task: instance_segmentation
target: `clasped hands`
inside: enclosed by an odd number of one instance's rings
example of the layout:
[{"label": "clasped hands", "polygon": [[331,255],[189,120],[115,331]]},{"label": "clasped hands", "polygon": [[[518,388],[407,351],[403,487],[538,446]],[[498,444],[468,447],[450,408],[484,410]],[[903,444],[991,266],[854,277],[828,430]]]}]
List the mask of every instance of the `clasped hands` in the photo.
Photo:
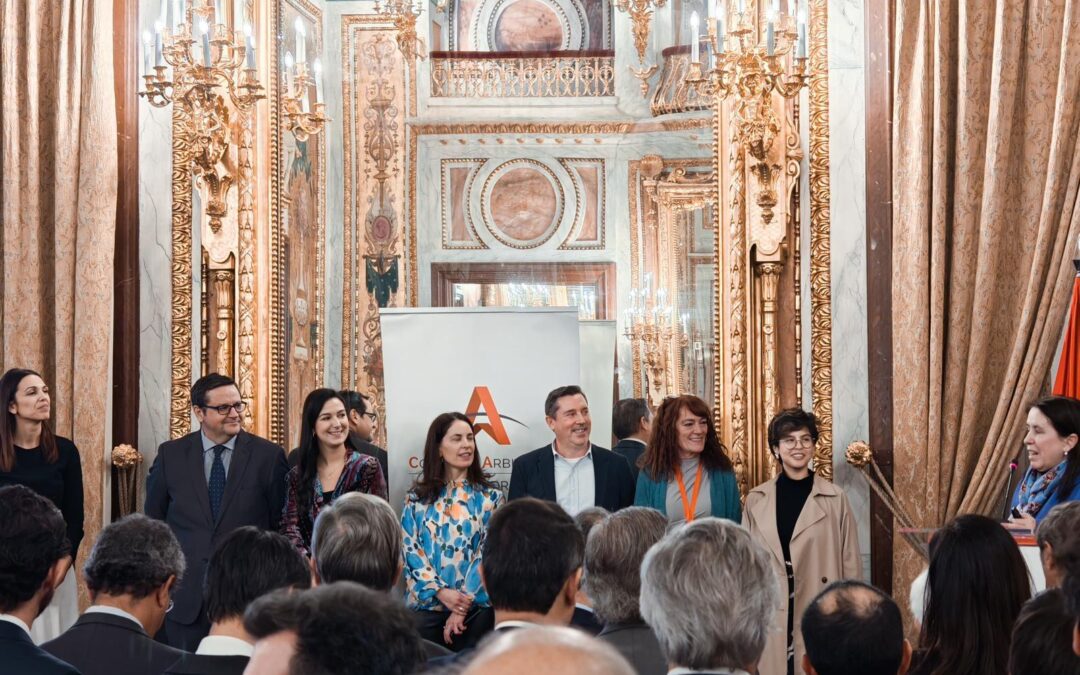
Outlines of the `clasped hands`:
[{"label": "clasped hands", "polygon": [[453,636],[462,634],[465,629],[465,618],[473,603],[473,598],[467,594],[447,588],[443,588],[437,592],[436,598],[451,613],[444,626],[443,636],[445,644],[451,644]]}]

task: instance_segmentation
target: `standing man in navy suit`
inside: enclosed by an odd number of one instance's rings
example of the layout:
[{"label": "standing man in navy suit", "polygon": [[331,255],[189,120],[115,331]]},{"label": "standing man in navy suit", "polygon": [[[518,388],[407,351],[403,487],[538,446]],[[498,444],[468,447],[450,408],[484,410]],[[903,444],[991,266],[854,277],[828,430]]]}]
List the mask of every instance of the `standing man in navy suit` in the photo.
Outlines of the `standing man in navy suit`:
[{"label": "standing man in navy suit", "polygon": [[278,529],[285,497],[288,466],[284,451],[280,446],[243,431],[241,421],[245,404],[234,380],[213,372],[197,380],[191,389],[192,408],[201,428],[181,438],[162,443],[149,473],[145,509],[146,515],[165,521],[179,540],[187,562],[187,571],[173,594],[174,607],[167,615],[164,630],[167,644],[193,652],[210,628],[203,601],[202,583],[208,559],[220,540],[238,527],[251,526],[274,531]]},{"label": "standing man in navy suit", "polygon": [[545,404],[546,422],[556,437],[551,444],[518,457],[513,464],[509,492],[509,500],[527,496],[557,502],[572,517],[585,508],[598,506],[612,512],[631,505],[634,499],[635,483],[630,467],[625,459],[609,450],[590,444],[591,421],[587,399],[579,386],[571,385],[557,388],[548,394]]}]

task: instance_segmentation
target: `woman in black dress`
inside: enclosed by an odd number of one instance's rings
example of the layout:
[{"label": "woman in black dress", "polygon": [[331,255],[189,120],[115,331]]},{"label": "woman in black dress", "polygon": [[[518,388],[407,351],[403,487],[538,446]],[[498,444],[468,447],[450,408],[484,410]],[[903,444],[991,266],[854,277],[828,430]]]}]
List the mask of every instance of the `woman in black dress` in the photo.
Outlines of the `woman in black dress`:
[{"label": "woman in black dress", "polygon": [[[54,435],[48,425],[51,414],[51,402],[48,388],[39,374],[28,369],[10,369],[0,377],[0,398],[4,403],[6,413],[0,428],[0,487],[16,484],[25,485],[54,502],[65,518],[73,559],[83,537],[84,512],[81,462],[77,448],[69,439]],[[77,597],[74,573],[70,573],[58,589],[50,606],[34,624],[34,639],[39,642],[55,637],[68,628],[78,617]]]}]

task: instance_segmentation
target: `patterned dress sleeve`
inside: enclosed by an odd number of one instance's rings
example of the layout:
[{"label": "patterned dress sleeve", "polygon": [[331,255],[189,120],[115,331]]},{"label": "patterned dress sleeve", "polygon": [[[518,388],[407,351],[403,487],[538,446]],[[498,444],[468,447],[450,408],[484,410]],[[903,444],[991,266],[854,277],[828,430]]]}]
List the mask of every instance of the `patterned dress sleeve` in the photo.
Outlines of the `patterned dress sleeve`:
[{"label": "patterned dress sleeve", "polygon": [[434,546],[424,522],[427,506],[410,495],[406,500],[402,513],[402,521],[404,562],[408,602],[412,609],[424,609],[432,606],[436,599],[437,592],[443,587],[429,559],[429,552]]},{"label": "patterned dress sleeve", "polygon": [[381,467],[377,459],[373,457],[369,457],[364,466],[361,472],[363,482],[365,486],[361,491],[380,497],[385,500],[388,500],[388,490],[387,483],[383,475]]},{"label": "patterned dress sleeve", "polygon": [[488,595],[483,585],[479,569],[482,561],[482,552],[488,525],[492,514],[503,502],[503,495],[498,489],[491,489],[483,492],[484,497],[481,506],[480,520],[482,524],[480,531],[475,539],[476,544],[472,550],[464,576],[464,585],[463,592],[473,597],[476,604],[485,606],[489,604]]},{"label": "patterned dress sleeve", "polygon": [[285,479],[287,484],[286,497],[282,513],[280,529],[281,533],[288,538],[299,551],[306,556],[310,558],[310,553],[304,542],[299,525],[298,498],[297,488],[298,476],[298,467],[290,470]]}]

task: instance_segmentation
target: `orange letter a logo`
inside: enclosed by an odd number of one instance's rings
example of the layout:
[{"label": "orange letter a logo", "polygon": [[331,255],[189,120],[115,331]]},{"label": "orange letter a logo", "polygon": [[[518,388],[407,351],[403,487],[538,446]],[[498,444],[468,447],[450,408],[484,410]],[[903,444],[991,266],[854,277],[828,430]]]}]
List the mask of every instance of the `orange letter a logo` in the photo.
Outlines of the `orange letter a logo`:
[{"label": "orange letter a logo", "polygon": [[[492,437],[498,445],[510,445],[510,440],[502,420],[498,412],[488,387],[484,386],[478,386],[474,389],[464,415],[474,422],[474,427],[477,433],[483,431]],[[488,422],[478,422],[477,418],[482,415],[488,418]]]}]

